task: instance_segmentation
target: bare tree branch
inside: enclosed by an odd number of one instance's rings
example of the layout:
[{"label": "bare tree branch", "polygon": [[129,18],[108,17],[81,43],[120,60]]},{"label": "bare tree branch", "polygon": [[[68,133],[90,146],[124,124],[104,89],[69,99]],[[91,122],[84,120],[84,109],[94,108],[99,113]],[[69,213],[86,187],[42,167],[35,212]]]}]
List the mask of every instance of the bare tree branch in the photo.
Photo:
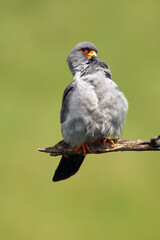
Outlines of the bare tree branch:
[{"label": "bare tree branch", "polygon": [[[105,146],[100,143],[98,145],[97,143],[89,144],[89,150],[88,154],[97,154],[110,152],[127,151],[160,151],[160,135],[147,140],[139,140],[119,139],[112,139],[114,142],[115,143],[113,147],[110,143],[108,143],[106,142]],[[54,146],[52,147],[42,148],[38,148],[39,151],[43,152],[50,153],[51,156],[66,155],[70,155],[74,153],[75,154],[74,150],[71,146],[67,144],[62,140]],[[82,154],[82,151],[80,150],[76,153],[78,154]]]}]

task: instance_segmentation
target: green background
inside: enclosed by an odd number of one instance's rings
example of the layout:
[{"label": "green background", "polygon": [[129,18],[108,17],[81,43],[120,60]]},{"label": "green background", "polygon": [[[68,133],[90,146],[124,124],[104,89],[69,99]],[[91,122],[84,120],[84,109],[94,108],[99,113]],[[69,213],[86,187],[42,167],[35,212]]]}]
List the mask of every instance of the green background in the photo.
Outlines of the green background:
[{"label": "green background", "polygon": [[128,99],[129,107],[126,124],[123,129],[123,138],[147,139],[159,134],[160,113],[159,108],[160,78],[160,17],[160,0],[110,1],[103,0],[95,1],[74,1],[34,0],[30,1],[18,0],[0,2],[0,95],[1,111],[0,116],[1,146],[0,187],[1,191],[0,200],[0,235],[1,240],[37,239],[41,240],[56,239],[60,240],[67,239],[88,240],[107,239],[111,240],[160,239],[160,152],[122,152],[97,155],[88,155],[79,172],[73,178],[57,183],[52,183],[52,177],[61,157],[55,158],[37,151],[38,147],[52,146],[62,139],[59,116],[64,88],[72,81],[72,76],[67,66],[66,59],[69,52],[79,41],[92,41],[99,48],[98,57],[108,63],[111,69],[113,78]]}]

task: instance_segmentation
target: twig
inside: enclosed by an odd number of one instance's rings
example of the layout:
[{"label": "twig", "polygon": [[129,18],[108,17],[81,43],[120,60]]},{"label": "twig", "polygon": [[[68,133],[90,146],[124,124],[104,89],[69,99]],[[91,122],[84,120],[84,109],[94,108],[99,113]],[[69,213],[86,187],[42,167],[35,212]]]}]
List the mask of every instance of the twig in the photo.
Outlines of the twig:
[{"label": "twig", "polygon": [[[110,152],[125,151],[160,151],[160,135],[147,140],[139,140],[119,139],[112,139],[114,142],[115,143],[113,147],[110,143],[107,143],[107,141],[104,147],[101,143],[97,144],[98,143],[89,144],[89,150],[88,154],[97,154]],[[42,148],[38,148],[39,151],[43,152],[50,153],[51,156],[66,155],[75,154],[74,150],[71,146],[67,144],[62,140],[54,146],[52,147]],[[80,149],[77,154],[78,154],[82,153]]]}]

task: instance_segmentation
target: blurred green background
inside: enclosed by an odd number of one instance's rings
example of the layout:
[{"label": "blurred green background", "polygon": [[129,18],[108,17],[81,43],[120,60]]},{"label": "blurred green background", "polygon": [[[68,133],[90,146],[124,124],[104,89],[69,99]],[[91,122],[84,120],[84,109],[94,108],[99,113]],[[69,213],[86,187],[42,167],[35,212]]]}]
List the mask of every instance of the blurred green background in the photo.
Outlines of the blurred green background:
[{"label": "blurred green background", "polygon": [[37,151],[38,147],[52,146],[62,139],[59,116],[64,88],[72,81],[72,76],[67,66],[66,59],[69,52],[79,41],[92,41],[99,48],[98,57],[107,62],[111,68],[113,79],[125,94],[129,102],[129,109],[126,123],[123,129],[123,138],[129,138],[146,139],[159,134],[160,113],[159,108],[160,78],[160,16],[160,0],[137,0],[133,1],[121,0],[78,1],[34,0],[30,1],[18,0],[10,1],[6,0],[0,2],[0,91],[1,113],[0,121],[1,131],[1,148],[0,187],[1,191],[0,202],[1,213],[0,230],[1,240],[38,239],[57,239],[98,240],[96,239],[123,240],[160,239],[160,152],[122,152],[98,155],[88,155],[79,172],[73,178],[57,183],[52,183],[52,177],[61,157],[55,158]]}]

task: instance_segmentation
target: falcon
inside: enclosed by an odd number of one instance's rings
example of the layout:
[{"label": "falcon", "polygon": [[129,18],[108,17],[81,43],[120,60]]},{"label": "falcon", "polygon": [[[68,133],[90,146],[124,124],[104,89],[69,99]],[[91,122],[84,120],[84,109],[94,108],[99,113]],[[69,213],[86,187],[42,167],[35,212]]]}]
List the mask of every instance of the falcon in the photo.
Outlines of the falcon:
[{"label": "falcon", "polygon": [[108,137],[120,137],[122,132],[122,127],[125,121],[128,105],[127,101],[123,93],[119,89],[115,82],[111,80],[112,75],[109,66],[101,60],[97,58],[97,54],[98,50],[94,44],[90,42],[80,42],[69,54],[67,60],[69,68],[73,75],[73,82],[68,85],[65,90],[63,96],[61,112],[60,117],[62,134],[65,142],[74,148],[75,154],[69,155],[63,155],[53,177],[53,181],[59,181],[68,178],[76,173],[79,169],[89,149],[89,144],[95,141],[105,143],[105,141],[109,141],[113,145],[113,141],[108,139]]}]

